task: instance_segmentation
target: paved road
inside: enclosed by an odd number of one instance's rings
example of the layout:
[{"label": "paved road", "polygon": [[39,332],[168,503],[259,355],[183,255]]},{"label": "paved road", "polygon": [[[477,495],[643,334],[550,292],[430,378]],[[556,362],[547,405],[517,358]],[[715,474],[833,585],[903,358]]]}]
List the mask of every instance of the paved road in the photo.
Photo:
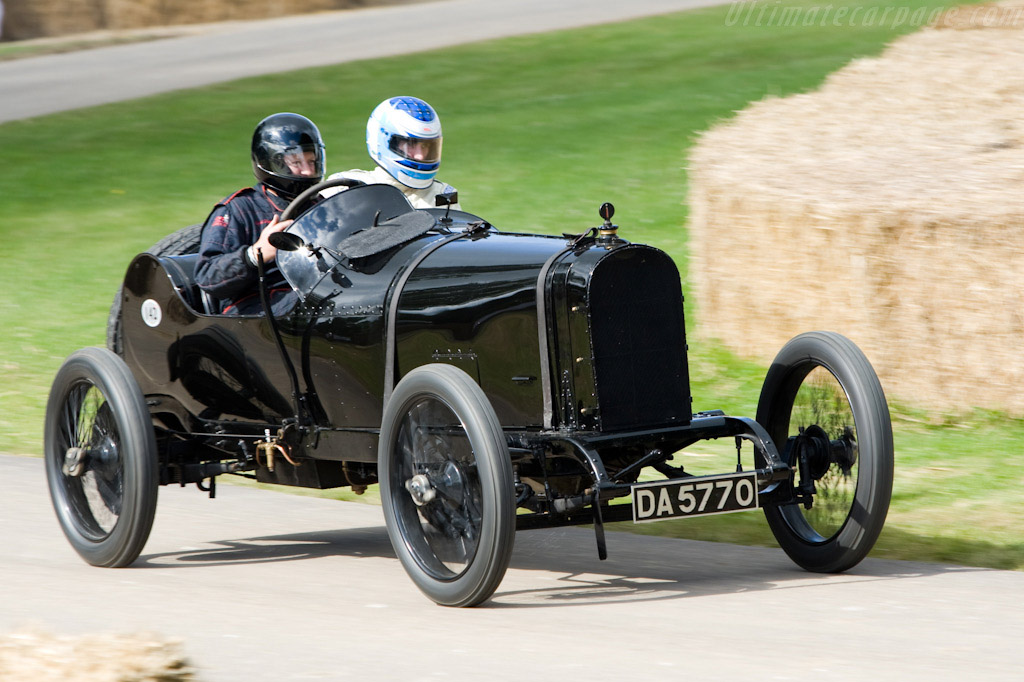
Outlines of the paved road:
[{"label": "paved road", "polygon": [[272,20],[213,24],[187,30],[179,37],[34,58],[0,62],[0,122],[24,118],[269,73],[421,51],[455,44],[609,22],[723,3],[727,0],[528,0],[443,0],[435,2],[295,16]]},{"label": "paved road", "polygon": [[608,561],[597,560],[591,531],[580,528],[519,532],[511,567],[491,603],[472,610],[433,606],[409,581],[390,548],[379,508],[223,485],[214,501],[192,488],[162,488],[154,530],[140,560],[129,569],[97,569],[82,563],[64,540],[49,504],[41,460],[0,455],[0,633],[37,622],[60,634],[147,632],[184,639],[186,652],[206,681],[349,679],[368,680],[567,680],[871,680],[875,681],[1016,680],[1024,677],[1019,648],[1024,638],[1024,573],[870,559],[845,575],[825,576],[801,572],[778,550],[610,533]]}]

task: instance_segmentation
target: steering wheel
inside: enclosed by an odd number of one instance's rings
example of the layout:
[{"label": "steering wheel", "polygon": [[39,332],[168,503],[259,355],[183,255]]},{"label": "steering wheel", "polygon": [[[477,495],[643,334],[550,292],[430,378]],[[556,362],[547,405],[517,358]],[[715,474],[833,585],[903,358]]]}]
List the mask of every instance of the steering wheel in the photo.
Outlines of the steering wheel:
[{"label": "steering wheel", "polygon": [[340,186],[351,187],[363,186],[367,184],[359,180],[344,178],[336,178],[322,181],[308,188],[295,198],[289,204],[281,214],[279,220],[282,221],[289,220],[301,214],[309,203],[323,190],[332,187]]}]

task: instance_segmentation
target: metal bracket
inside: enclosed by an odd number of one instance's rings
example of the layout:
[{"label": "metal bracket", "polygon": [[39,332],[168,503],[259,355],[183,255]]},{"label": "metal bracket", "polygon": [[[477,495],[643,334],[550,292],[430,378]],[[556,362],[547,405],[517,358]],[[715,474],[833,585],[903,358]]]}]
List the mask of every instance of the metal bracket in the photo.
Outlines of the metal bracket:
[{"label": "metal bracket", "polygon": [[600,502],[600,498],[599,491],[595,489],[592,496],[591,504],[594,520],[594,525],[595,535],[598,551],[599,560],[606,560],[608,556]]},{"label": "metal bracket", "polygon": [[201,480],[196,482],[196,487],[200,490],[204,492],[208,492],[210,500],[216,498],[216,476],[212,476],[209,480],[210,481],[208,485],[204,486]]}]

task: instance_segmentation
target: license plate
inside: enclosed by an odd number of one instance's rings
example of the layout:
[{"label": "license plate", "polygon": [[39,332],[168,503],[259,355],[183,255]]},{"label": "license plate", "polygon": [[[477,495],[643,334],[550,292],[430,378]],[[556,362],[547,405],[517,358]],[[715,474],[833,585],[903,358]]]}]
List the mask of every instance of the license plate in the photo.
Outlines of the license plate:
[{"label": "license plate", "polygon": [[758,488],[755,472],[693,477],[664,482],[644,483],[632,485],[632,501],[633,521],[637,523],[683,517],[730,513],[758,508]]}]

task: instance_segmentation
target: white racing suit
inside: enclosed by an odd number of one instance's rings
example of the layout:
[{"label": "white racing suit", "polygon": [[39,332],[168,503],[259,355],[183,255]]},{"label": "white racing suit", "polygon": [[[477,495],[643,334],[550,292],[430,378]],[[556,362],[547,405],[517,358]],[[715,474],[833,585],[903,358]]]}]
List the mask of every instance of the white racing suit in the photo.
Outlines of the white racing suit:
[{"label": "white racing suit", "polygon": [[[455,188],[435,179],[430,186],[422,189],[418,189],[405,186],[379,166],[371,171],[355,169],[337,173],[330,175],[327,179],[345,178],[358,180],[368,184],[389,184],[401,190],[414,208],[419,209],[436,207],[435,197],[440,194],[455,192]],[[321,195],[326,198],[346,189],[342,187],[333,187],[322,190]],[[451,206],[452,210],[461,210],[460,204],[456,203]]]}]

